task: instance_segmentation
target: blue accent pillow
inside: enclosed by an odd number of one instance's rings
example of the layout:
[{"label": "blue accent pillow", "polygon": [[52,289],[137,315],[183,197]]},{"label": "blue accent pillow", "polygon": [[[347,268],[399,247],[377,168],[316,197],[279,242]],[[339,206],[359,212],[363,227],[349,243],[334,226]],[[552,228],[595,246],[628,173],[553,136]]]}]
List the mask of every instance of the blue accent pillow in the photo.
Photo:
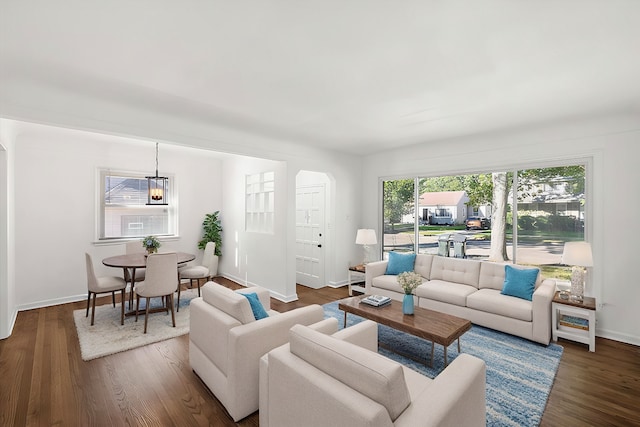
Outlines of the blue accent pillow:
[{"label": "blue accent pillow", "polygon": [[520,298],[531,301],[533,293],[535,289],[535,285],[539,272],[539,268],[527,269],[520,269],[509,265],[505,265],[505,278],[501,294]]},{"label": "blue accent pillow", "polygon": [[387,266],[385,274],[390,275],[398,275],[404,272],[410,272],[414,270],[414,266],[416,255],[415,253],[400,253],[391,251],[393,252],[389,252],[389,257]]},{"label": "blue accent pillow", "polygon": [[260,301],[256,293],[239,293],[244,296],[248,299],[255,318],[257,321],[263,318],[270,317],[266,311]]}]

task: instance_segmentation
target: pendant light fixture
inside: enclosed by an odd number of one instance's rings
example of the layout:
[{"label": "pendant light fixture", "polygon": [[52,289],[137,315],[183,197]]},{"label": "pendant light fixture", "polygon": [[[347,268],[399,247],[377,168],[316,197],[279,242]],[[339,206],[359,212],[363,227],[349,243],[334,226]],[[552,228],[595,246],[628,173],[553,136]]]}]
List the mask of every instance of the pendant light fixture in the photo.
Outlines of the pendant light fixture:
[{"label": "pendant light fixture", "polygon": [[147,176],[148,186],[148,200],[147,205],[168,205],[166,194],[168,187],[168,177],[164,177],[158,176],[158,143],[156,143],[156,165],[155,176]]}]

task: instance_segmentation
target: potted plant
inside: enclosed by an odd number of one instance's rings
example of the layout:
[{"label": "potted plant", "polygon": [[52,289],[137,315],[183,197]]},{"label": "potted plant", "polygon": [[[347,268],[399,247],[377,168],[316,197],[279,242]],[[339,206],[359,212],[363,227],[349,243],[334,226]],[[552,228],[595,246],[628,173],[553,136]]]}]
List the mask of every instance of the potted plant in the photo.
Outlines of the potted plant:
[{"label": "potted plant", "polygon": [[222,227],[219,217],[219,210],[211,214],[206,214],[203,223],[203,238],[198,243],[198,249],[205,249],[207,242],[215,242],[215,255],[221,256],[221,247],[222,241],[221,237]]},{"label": "potted plant", "polygon": [[142,245],[146,250],[148,255],[149,254],[156,253],[158,249],[161,245],[158,239],[154,236],[148,236],[142,239]]}]

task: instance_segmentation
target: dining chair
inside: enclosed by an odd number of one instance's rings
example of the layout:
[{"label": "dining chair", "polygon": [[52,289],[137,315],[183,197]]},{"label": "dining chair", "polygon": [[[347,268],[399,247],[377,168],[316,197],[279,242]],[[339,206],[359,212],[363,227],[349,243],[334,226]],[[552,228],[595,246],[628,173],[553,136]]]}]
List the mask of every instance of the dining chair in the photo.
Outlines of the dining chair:
[{"label": "dining chair", "polygon": [[87,281],[88,293],[86,317],[88,317],[92,294],[93,298],[91,320],[91,325],[94,326],[96,294],[111,293],[113,306],[115,307],[115,291],[121,290],[121,325],[124,325],[124,314],[125,292],[127,283],[122,277],[112,276],[97,277],[95,273],[92,258],[88,253],[85,253],[86,261]]},{"label": "dining chair", "polygon": [[198,296],[201,296],[201,285],[200,281],[204,279],[206,281],[211,280],[212,276],[217,273],[217,268],[215,264],[217,257],[215,254],[215,249],[216,245],[215,242],[208,242],[205,247],[201,265],[186,267],[179,269],[179,277],[177,306],[177,310],[179,311],[179,307],[181,288],[180,283],[182,279],[188,279],[190,282],[190,286],[192,289],[194,281],[197,283],[198,292]]},{"label": "dining chair", "polygon": [[167,312],[171,309],[173,327],[176,327],[173,305],[173,297],[178,279],[177,266],[177,254],[172,251],[167,253],[161,253],[151,254],[147,257],[146,268],[146,276],[145,280],[136,286],[134,290],[136,297],[136,322],[138,319],[140,300],[141,297],[146,298],[144,333],[147,333],[148,318],[150,311],[150,298],[161,297],[163,302],[163,311]]},{"label": "dining chair", "polygon": [[[145,280],[145,268],[136,268],[135,271],[134,277],[132,277],[132,270],[127,268],[125,271],[125,280],[131,283],[131,290],[133,290],[135,283],[141,282]],[[125,247],[125,254],[133,254],[144,253],[146,252],[142,244],[138,239],[134,241],[126,242]],[[133,303],[133,292],[131,292],[130,297],[130,303],[129,308]]]}]

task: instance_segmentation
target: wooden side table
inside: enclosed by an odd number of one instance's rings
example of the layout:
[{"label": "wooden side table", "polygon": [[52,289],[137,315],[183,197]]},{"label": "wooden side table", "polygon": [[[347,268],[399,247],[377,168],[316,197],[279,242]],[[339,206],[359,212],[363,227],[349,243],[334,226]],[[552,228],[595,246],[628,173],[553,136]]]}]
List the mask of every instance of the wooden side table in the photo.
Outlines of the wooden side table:
[{"label": "wooden side table", "polygon": [[353,286],[354,280],[354,275],[364,280],[365,270],[365,265],[361,264],[354,266],[350,266],[348,270],[348,290],[349,296],[353,296],[352,292],[355,290],[360,292],[365,293],[365,288],[362,286]]},{"label": "wooden side table", "polygon": [[555,342],[559,337],[589,345],[589,351],[595,352],[596,306],[596,299],[591,297],[584,297],[582,301],[576,301],[569,299],[561,299],[559,290],[554,296],[552,303],[552,337]]}]

